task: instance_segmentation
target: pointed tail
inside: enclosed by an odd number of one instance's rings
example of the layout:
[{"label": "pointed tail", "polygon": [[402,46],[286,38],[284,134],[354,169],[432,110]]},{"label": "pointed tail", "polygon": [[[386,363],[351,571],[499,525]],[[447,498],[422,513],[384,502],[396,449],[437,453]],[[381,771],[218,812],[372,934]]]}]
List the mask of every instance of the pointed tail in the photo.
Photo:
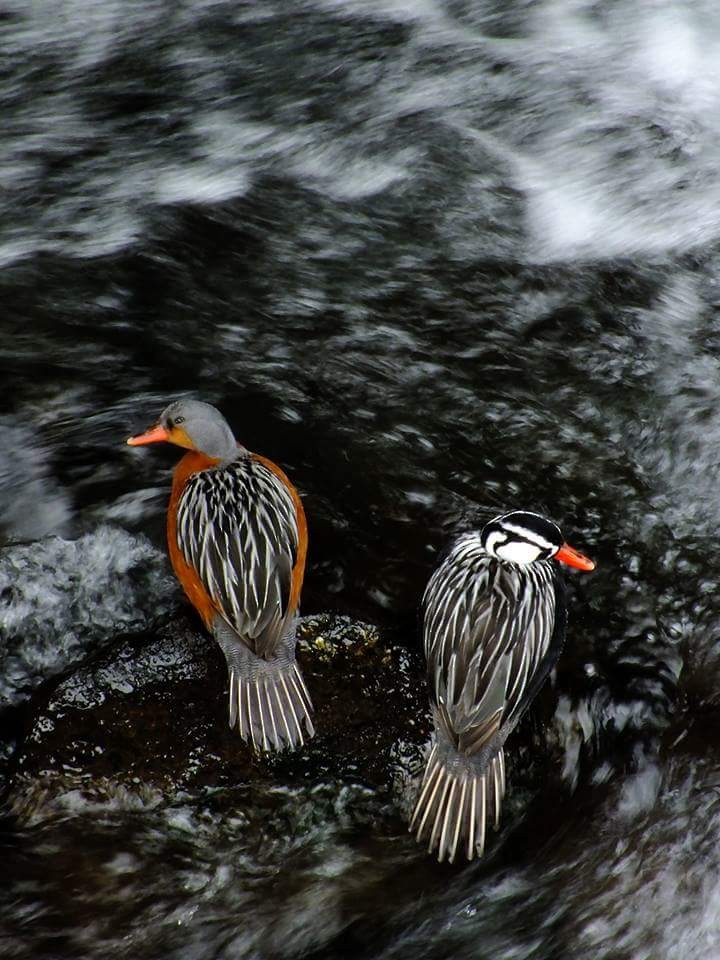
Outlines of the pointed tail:
[{"label": "pointed tail", "polygon": [[449,763],[439,753],[435,743],[429,756],[421,789],[408,829],[415,834],[421,843],[428,837],[428,853],[436,850],[439,862],[447,859],[451,864],[459,853],[469,860],[482,856],[484,850],[487,820],[492,816],[495,829],[499,826],[501,804],[505,790],[504,752],[501,748],[482,771],[474,769],[471,764],[461,765]]},{"label": "pointed tail", "polygon": [[293,661],[288,664],[259,672],[255,677],[248,678],[232,666],[229,671],[229,724],[231,728],[237,726],[241,737],[247,742],[251,742],[255,752],[277,751],[302,745],[316,733],[311,718],[313,707],[297,662]]}]

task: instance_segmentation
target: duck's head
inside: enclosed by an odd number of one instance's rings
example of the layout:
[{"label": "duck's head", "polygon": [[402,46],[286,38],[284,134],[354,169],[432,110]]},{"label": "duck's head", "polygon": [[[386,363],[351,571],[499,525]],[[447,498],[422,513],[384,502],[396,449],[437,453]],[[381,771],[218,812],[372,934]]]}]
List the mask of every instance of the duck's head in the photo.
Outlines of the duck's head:
[{"label": "duck's head", "polygon": [[595,563],[566,543],[558,526],[543,516],[527,511],[514,511],[495,518],[487,523],[481,533],[482,546],[488,554],[500,560],[522,565],[553,558],[565,564],[588,572],[595,568]]},{"label": "duck's head", "polygon": [[223,460],[233,457],[237,452],[237,443],[230,428],[222,414],[213,406],[202,401],[190,400],[179,400],[166,407],[155,424],[143,433],[129,438],[126,443],[131,446],[137,446],[160,442],[168,442],[187,449],[201,452],[212,459]]}]

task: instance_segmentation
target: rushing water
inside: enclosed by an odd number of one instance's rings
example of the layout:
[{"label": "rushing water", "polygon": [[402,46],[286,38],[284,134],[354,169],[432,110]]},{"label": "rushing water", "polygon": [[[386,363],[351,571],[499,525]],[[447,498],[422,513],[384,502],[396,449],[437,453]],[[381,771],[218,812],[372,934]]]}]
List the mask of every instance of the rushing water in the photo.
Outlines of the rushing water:
[{"label": "rushing water", "polygon": [[383,782],[330,774],[300,782],[279,770],[232,787],[163,793],[147,785],[90,798],[72,787],[49,799],[42,791],[3,827],[0,955],[10,958],[388,957],[595,958],[720,958],[718,686],[720,394],[720,24],[715,2],[550,0],[451,2],[427,0],[308,0],[268,2],[89,0],[10,3],[0,11],[0,290],[2,297],[0,432],[1,759],[13,759],[65,677],[123,635],[152,636],[180,604],[163,559],[164,506],[174,452],[129,450],[123,438],[150,423],[169,398],[189,393],[220,405],[244,444],[283,464],[303,492],[312,535],[303,611],[332,611],[378,625],[382,643],[417,653],[416,605],[438,550],[451,533],[509,507],[537,508],[558,520],[569,540],[599,561],[597,574],[571,578],[569,640],[553,686],[519,736],[502,831],[482,864],[451,869],[434,865],[403,831],[417,762],[398,736]]}]

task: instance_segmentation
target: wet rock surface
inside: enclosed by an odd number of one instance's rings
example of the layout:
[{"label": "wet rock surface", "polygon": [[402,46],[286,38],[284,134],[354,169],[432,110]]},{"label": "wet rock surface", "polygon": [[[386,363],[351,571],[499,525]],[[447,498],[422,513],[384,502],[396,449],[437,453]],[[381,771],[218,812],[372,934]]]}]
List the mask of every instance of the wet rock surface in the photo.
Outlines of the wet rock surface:
[{"label": "wet rock surface", "polygon": [[119,795],[155,793],[170,800],[177,794],[271,779],[286,784],[316,784],[325,780],[363,783],[382,788],[389,786],[398,743],[419,747],[427,741],[429,728],[426,686],[420,657],[403,648],[381,645],[377,629],[342,618],[327,616],[302,618],[299,628],[299,658],[315,703],[317,735],[301,750],[273,756],[256,756],[227,725],[226,665],[216,644],[187,615],[170,620],[156,635],[137,637],[115,646],[60,682],[45,702],[35,704],[27,735],[15,757],[13,783],[8,799],[11,811],[30,822],[48,815],[75,790],[97,802]]},{"label": "wet rock surface", "polygon": [[[234,957],[237,953],[296,958],[310,949],[347,950],[377,948],[399,933],[404,913],[415,908],[418,885],[440,896],[450,873],[430,860],[407,833],[407,819],[430,730],[424,665],[419,651],[387,643],[373,626],[335,615],[304,616],[299,623],[299,658],[316,707],[317,736],[299,751],[257,757],[227,725],[226,668],[222,655],[189,610],[179,610],[155,631],[118,639],[65,676],[47,684],[24,707],[25,727],[14,757],[6,764],[5,831],[0,823],[0,848],[13,874],[15,888],[37,905],[30,915],[0,902],[0,929],[13,940],[13,958],[79,954],[99,958],[108,950],[139,958],[162,956]],[[514,820],[537,791],[537,764],[556,765],[548,775],[551,791],[559,788],[558,742],[539,729],[536,717],[517,732],[511,764],[514,785],[506,805],[505,842]],[[522,848],[544,818],[542,803],[508,848]],[[557,694],[551,689],[543,704],[550,723]],[[486,871],[498,841],[490,841],[488,859],[471,871]],[[224,919],[240,911],[245,919],[239,928]],[[30,922],[34,933],[25,950],[23,931]],[[208,943],[203,936],[209,921],[212,932]]]},{"label": "wet rock surface", "polygon": [[[52,956],[52,950],[87,950],[86,956],[100,956],[109,943],[137,957],[152,957],[160,950],[181,957],[191,941],[199,956],[215,956],[192,919],[205,902],[230,912],[247,911],[241,930],[231,934],[220,955],[231,957],[236,949],[289,958],[346,934],[361,904],[376,901],[375,887],[386,882],[412,844],[402,813],[406,763],[419,771],[430,727],[423,667],[419,654],[383,643],[376,628],[334,615],[303,617],[299,625],[299,656],[315,705],[316,737],[300,750],[275,756],[256,756],[227,725],[226,668],[222,654],[189,612],[179,611],[156,632],[118,641],[26,704],[26,733],[8,767],[7,836],[0,825],[0,848],[11,866],[15,885],[44,905],[34,912],[32,952],[20,947],[27,918],[0,905],[0,929],[17,940],[12,957]],[[388,921],[409,890],[394,904],[379,899],[373,910]],[[155,877],[152,899],[143,892],[148,872]],[[63,876],[73,880],[63,893]]]}]

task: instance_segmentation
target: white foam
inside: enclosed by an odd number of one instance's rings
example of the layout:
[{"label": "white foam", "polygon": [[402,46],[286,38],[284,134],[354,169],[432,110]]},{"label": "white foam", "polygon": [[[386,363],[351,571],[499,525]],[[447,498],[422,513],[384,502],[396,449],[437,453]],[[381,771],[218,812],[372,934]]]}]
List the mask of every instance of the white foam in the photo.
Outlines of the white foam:
[{"label": "white foam", "polygon": [[0,448],[4,452],[0,464],[0,527],[7,539],[14,540],[36,539],[49,534],[65,534],[69,532],[71,511],[69,497],[52,476],[49,464],[50,452],[38,443],[35,431],[25,424],[18,424],[8,419],[0,418]]},{"label": "white foam", "polygon": [[656,477],[659,488],[671,496],[665,516],[677,533],[709,535],[715,539],[720,508],[720,486],[717,481],[720,464],[720,421],[715,414],[720,407],[720,361],[702,342],[706,297],[701,288],[703,276],[676,271],[650,309],[638,312],[644,334],[647,353],[652,365],[654,394],[658,399],[639,452],[647,468]]},{"label": "white foam", "polygon": [[175,587],[168,575],[164,556],[145,539],[108,526],[102,526],[73,542],[55,537],[6,549],[0,557],[0,589],[10,600],[0,606],[0,632],[6,641],[0,653],[2,665],[0,672],[0,702],[17,702],[26,698],[34,687],[78,661],[90,648],[95,652],[106,642],[122,634],[146,629],[156,618],[168,613],[174,603]]},{"label": "white foam", "polygon": [[[481,9],[458,16],[431,0],[357,0],[353,5],[327,0],[308,5],[343,20],[369,17],[401,23],[412,29],[398,53],[386,57],[376,83],[364,63],[349,58],[347,68],[362,86],[363,120],[346,128],[309,121],[260,123],[244,114],[238,99],[224,101],[217,58],[190,34],[173,32],[157,3],[130,6],[111,0],[101,6],[69,0],[48,9],[35,5],[32,17],[13,31],[13,55],[47,49],[62,63],[63,84],[38,98],[28,97],[17,128],[11,124],[0,146],[0,165],[24,191],[33,191],[42,174],[37,151],[71,157],[79,144],[92,144],[98,134],[76,94],[89,70],[105,68],[118,49],[133,49],[150,32],[161,32],[167,43],[167,57],[196,101],[183,146],[176,151],[116,137],[114,155],[104,155],[62,184],[43,207],[4,216],[0,263],[9,263],[39,249],[85,256],[105,255],[133,244],[143,233],[152,203],[216,203],[245,194],[263,171],[281,169],[306,186],[343,203],[402,190],[428,171],[428,150],[434,142],[483,143],[475,159],[477,170],[463,173],[458,194],[443,205],[437,226],[457,257],[478,255],[478,226],[489,218],[496,226],[487,242],[518,257],[540,262],[637,254],[656,255],[713,241],[720,233],[720,160],[715,146],[720,135],[720,30],[712,3],[616,4],[608,15],[579,0],[550,0],[530,5],[513,38],[493,37],[494,18]],[[507,204],[495,195],[513,185],[522,195],[525,237],[516,236],[505,222]],[[427,132],[411,142],[395,134],[398,120],[419,115]],[[263,10],[239,8],[234,20],[240,25],[278,15],[274,7]],[[448,59],[441,75],[423,63],[432,52]],[[213,9],[210,0],[195,0],[193,13]],[[436,167],[441,183],[456,173]]]},{"label": "white foam", "polygon": [[[540,116],[531,148],[521,147],[516,160],[518,184],[528,195],[527,221],[533,253],[540,259],[607,257],[637,253],[654,254],[693,246],[714,239],[720,230],[719,159],[715,150],[707,150],[720,134],[720,85],[718,81],[720,37],[714,12],[699,13],[679,4],[660,10],[644,5],[620,7],[612,18],[591,18],[583,5],[549,3],[537,8],[534,33],[538,57],[531,69],[543,76],[546,98],[537,102]],[[583,99],[573,97],[572,90],[582,91]]]},{"label": "white foam", "polygon": [[635,773],[625,778],[622,785],[617,811],[620,818],[631,819],[650,812],[657,802],[661,786],[662,772],[659,766],[655,762],[649,761],[643,763],[640,769]]}]

